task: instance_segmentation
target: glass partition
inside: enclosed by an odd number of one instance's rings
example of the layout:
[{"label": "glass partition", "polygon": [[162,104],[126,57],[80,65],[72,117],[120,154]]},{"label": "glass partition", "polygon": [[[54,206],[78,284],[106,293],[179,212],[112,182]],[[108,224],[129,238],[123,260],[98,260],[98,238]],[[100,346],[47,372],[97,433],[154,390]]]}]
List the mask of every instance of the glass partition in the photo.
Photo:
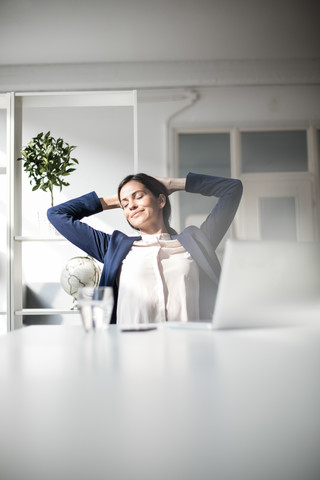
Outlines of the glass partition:
[{"label": "glass partition", "polygon": [[[178,176],[185,177],[189,171],[193,172],[225,177],[231,177],[230,148],[230,133],[179,133],[179,140],[178,144],[179,152],[179,157]],[[198,195],[196,198],[192,197],[184,192],[180,192],[180,228],[182,229],[191,224],[199,226],[212,209],[215,202],[214,199]]]},{"label": "glass partition", "polygon": [[297,241],[297,229],[296,206],[295,197],[277,197],[263,198],[263,197],[259,199],[260,217],[260,224],[261,240],[280,240]]},{"label": "glass partition", "polygon": [[308,172],[307,130],[295,130],[293,131],[254,131],[241,133],[241,145],[242,173],[291,172]]}]

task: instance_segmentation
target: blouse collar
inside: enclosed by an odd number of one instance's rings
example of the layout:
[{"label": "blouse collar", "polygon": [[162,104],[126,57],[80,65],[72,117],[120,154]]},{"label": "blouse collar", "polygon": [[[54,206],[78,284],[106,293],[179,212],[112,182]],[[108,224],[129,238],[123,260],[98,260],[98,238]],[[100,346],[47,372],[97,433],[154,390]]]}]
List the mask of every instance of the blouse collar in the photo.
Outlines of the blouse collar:
[{"label": "blouse collar", "polygon": [[157,242],[160,240],[171,240],[171,237],[169,233],[160,233],[158,234],[146,234],[141,235],[141,238],[143,242],[150,243]]}]

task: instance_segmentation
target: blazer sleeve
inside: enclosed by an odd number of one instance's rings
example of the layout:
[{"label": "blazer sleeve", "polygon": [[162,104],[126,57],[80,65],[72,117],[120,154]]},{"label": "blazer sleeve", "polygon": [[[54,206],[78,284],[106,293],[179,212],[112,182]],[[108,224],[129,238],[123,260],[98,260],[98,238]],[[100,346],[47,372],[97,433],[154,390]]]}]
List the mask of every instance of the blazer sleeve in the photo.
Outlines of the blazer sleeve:
[{"label": "blazer sleeve", "polygon": [[240,180],[206,175],[200,174],[188,173],[186,183],[186,191],[192,193],[198,193],[207,196],[214,196],[219,198],[218,202],[213,209],[200,228],[209,240],[215,250],[227,231],[234,218],[240,202],[243,190],[242,182]]},{"label": "blazer sleeve", "polygon": [[68,240],[82,250],[99,261],[103,263],[105,253],[107,251],[111,235],[93,228],[81,221],[84,218],[103,211],[99,198],[95,192],[91,192],[48,209],[47,214],[49,220],[56,229]]}]

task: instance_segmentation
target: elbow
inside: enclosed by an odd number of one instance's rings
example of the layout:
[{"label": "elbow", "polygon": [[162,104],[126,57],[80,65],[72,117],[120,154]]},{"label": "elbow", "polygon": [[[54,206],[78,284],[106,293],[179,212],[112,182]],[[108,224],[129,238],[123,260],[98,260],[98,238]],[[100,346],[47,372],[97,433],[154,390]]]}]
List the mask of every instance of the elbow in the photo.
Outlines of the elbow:
[{"label": "elbow", "polygon": [[243,184],[241,180],[237,179],[233,180],[235,181],[236,186],[238,193],[239,191],[240,196],[242,195],[243,191]]},{"label": "elbow", "polygon": [[236,195],[238,199],[238,201],[239,203],[242,197],[243,191],[243,185],[242,181],[238,179],[234,179],[235,185],[235,189]]},{"label": "elbow", "polygon": [[60,233],[61,233],[61,227],[62,221],[61,223],[61,218],[57,211],[57,207],[53,206],[55,207],[50,207],[47,211],[47,216],[48,220],[53,227]]},{"label": "elbow", "polygon": [[50,207],[47,211],[47,217],[50,223],[53,224],[54,224],[55,212],[54,214],[55,209],[54,207]]},{"label": "elbow", "polygon": [[52,214],[52,208],[54,207],[50,207],[47,211],[47,217],[49,221],[50,221]]}]

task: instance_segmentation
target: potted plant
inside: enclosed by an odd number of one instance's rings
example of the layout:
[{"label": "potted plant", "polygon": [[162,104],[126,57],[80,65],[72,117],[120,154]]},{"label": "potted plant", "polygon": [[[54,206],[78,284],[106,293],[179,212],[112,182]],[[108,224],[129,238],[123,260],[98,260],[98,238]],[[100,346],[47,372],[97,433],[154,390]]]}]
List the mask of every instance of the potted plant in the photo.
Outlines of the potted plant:
[{"label": "potted plant", "polygon": [[70,185],[64,178],[76,170],[75,166],[80,162],[75,158],[71,157],[71,152],[77,147],[68,145],[61,137],[56,139],[50,135],[50,130],[45,134],[42,132],[35,136],[21,152],[21,157],[17,159],[24,162],[23,167],[30,179],[30,184],[33,185],[32,191],[40,189],[46,192],[50,190],[51,198],[51,206],[54,206],[53,187],[59,187],[61,191],[64,186]]}]

